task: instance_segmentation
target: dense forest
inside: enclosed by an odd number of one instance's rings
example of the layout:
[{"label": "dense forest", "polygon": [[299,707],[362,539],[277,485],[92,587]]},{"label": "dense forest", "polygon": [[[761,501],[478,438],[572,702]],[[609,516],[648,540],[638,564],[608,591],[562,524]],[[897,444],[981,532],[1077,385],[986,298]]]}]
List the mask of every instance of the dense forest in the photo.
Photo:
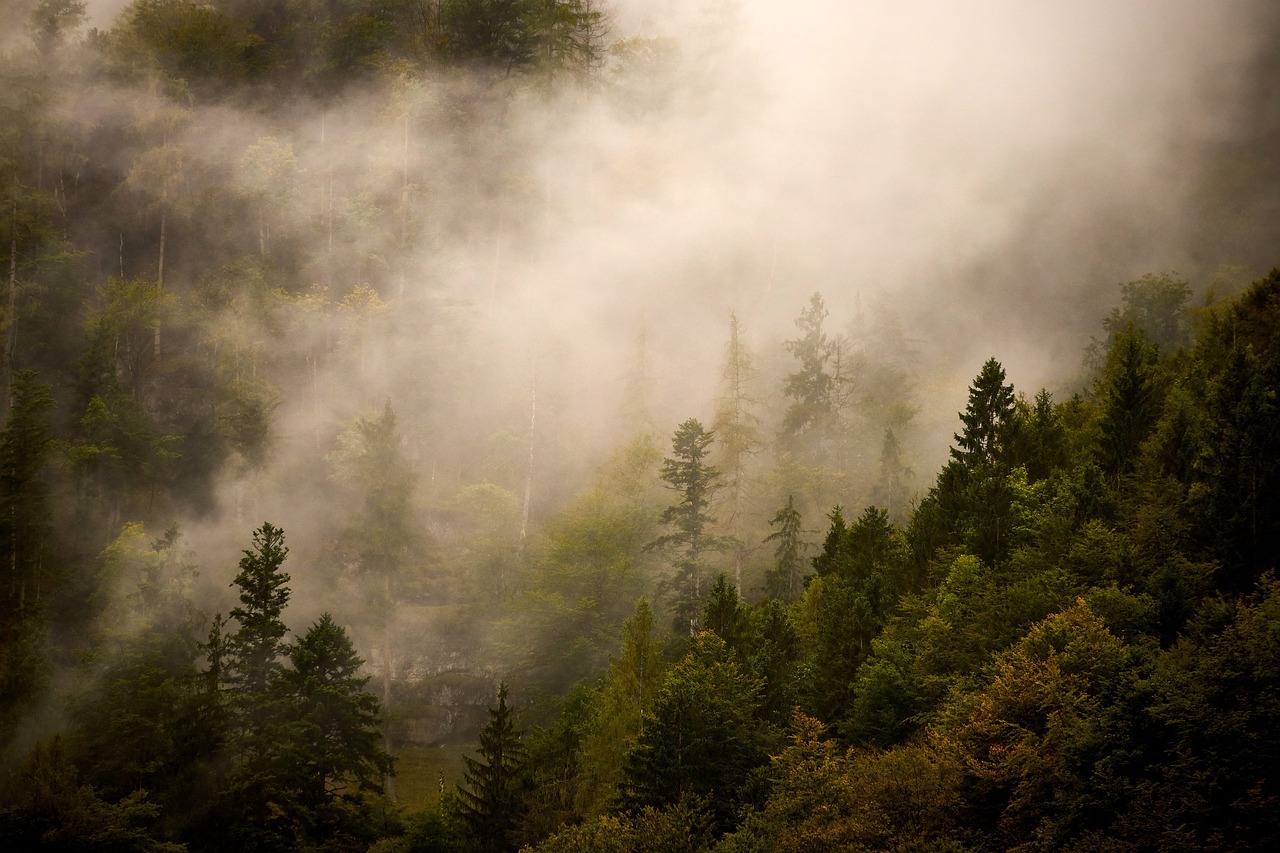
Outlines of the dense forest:
[{"label": "dense forest", "polygon": [[[1167,36],[1196,60],[1149,72],[1139,41],[1090,41],[1099,63],[1123,56],[1134,90],[1089,88],[1059,109],[1081,128],[1024,119],[1000,129],[1003,102],[943,98],[948,57],[912,66],[926,86],[884,85],[893,110],[850,88],[851,136],[821,85],[760,57],[828,41],[748,2],[613,4],[584,0],[8,1],[0,45],[0,836],[5,849],[148,851],[1242,851],[1280,847],[1280,270],[1280,123],[1280,16],[1260,2],[1222,14],[1169,4]],[[960,136],[937,145],[912,122],[870,144],[873,124],[914,107]],[[812,67],[859,69],[866,91],[888,81],[872,25],[864,55]],[[1080,61],[1061,18],[1033,22],[1000,7],[1008,27],[1061,27],[1069,65],[1041,57],[1053,87]],[[902,25],[932,46],[967,33],[909,17]],[[1121,112],[1128,118],[1113,149],[1080,141]],[[778,102],[838,117],[814,129]],[[1114,31],[1159,25],[1115,12]],[[971,134],[1003,140],[981,156]],[[981,72],[1008,79],[997,56]]]}]

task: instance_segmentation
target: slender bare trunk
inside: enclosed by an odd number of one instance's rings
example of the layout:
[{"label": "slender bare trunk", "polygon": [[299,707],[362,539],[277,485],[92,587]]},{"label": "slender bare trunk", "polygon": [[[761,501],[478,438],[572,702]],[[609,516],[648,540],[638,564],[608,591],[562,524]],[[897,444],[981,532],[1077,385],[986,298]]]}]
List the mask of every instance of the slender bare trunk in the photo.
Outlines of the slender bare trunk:
[{"label": "slender bare trunk", "polygon": [[[390,721],[386,716],[391,699],[392,659],[391,624],[390,620],[391,596],[390,572],[384,576],[384,597],[388,609],[383,626],[383,676],[382,705],[384,712],[383,728],[384,738],[384,748],[388,755],[392,753],[393,746]],[[396,786],[396,778],[393,770],[386,775],[385,782],[386,795],[393,803],[397,801]]]},{"label": "slender bare trunk", "polygon": [[[159,253],[157,282],[161,297],[163,296],[164,286],[164,272],[166,231],[167,217],[163,201],[160,216]],[[160,313],[162,302],[157,304],[157,314],[154,335],[154,356],[158,359],[160,355],[161,343],[161,322]]]},{"label": "slender bare trunk", "polygon": [[332,159],[327,144],[327,113],[322,116],[321,131],[321,146],[325,153],[325,182],[326,226],[327,236],[325,266],[325,288],[332,287],[333,279],[334,215],[333,194],[333,180]]},{"label": "slender bare trunk", "polygon": [[18,184],[15,176],[12,210],[7,323],[3,365],[5,386],[4,391],[4,408],[10,405],[13,359],[16,348],[17,322],[16,296],[17,290],[17,237],[18,225],[17,221],[18,205],[17,196]]},{"label": "slender bare trunk", "polygon": [[[166,172],[162,175],[161,185],[159,244],[157,275],[157,283],[160,297],[164,295],[164,276],[167,222],[168,187],[169,179],[166,162]],[[161,320],[159,312],[163,302],[157,304],[157,315],[154,336],[154,356],[158,359],[160,355],[161,343]],[[168,130],[166,127],[163,140],[167,161],[168,147]]]},{"label": "slender bare trunk", "polygon": [[[400,229],[399,241],[402,257],[407,249],[410,189],[409,174],[409,157],[411,120],[412,110],[407,107],[404,119],[402,158],[402,183]],[[402,266],[398,278],[398,299],[403,300],[405,288],[405,274]]]},{"label": "slender bare trunk", "polygon": [[518,557],[523,558],[526,544],[529,523],[535,459],[536,429],[536,392],[537,372],[535,360],[532,370],[529,430],[528,453],[526,477],[522,511],[522,518],[517,551]]}]

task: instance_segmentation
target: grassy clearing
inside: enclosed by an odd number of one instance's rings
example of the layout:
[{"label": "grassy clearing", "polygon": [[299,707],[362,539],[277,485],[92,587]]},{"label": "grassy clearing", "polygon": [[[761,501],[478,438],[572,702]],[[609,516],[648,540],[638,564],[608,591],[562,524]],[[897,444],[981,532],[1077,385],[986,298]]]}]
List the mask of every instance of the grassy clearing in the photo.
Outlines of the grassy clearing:
[{"label": "grassy clearing", "polygon": [[445,789],[462,783],[464,768],[463,756],[467,751],[467,747],[459,743],[427,747],[403,747],[395,749],[396,765],[396,789],[398,801],[407,808],[414,809],[439,802],[441,796],[440,779],[444,780]]}]

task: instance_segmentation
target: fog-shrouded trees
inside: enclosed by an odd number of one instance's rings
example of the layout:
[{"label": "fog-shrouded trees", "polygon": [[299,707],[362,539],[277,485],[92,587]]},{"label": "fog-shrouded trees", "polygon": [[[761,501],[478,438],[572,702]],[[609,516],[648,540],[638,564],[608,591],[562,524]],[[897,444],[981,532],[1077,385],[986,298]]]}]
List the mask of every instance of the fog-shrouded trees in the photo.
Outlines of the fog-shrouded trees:
[{"label": "fog-shrouded trees", "polygon": [[661,478],[678,499],[662,513],[661,521],[670,531],[650,542],[648,548],[669,548],[674,551],[675,574],[672,583],[674,605],[680,619],[686,620],[691,634],[696,632],[697,616],[701,612],[704,582],[709,570],[707,559],[713,553],[723,549],[726,540],[715,535],[712,527],[715,521],[711,513],[712,500],[721,483],[720,472],[707,462],[708,450],[714,436],[696,419],[691,418],[679,425],[672,438],[672,456],[665,458],[661,468]]},{"label": "fog-shrouded trees", "polygon": [[755,396],[754,382],[758,372],[753,364],[752,355],[744,340],[740,322],[736,313],[730,312],[730,336],[726,345],[721,376],[721,391],[712,428],[719,448],[719,468],[723,473],[723,494],[720,510],[726,528],[735,541],[733,547],[735,585],[741,590],[743,583],[743,567],[747,551],[745,531],[749,506],[750,468],[751,458],[763,449],[764,443],[757,411],[762,401]]},{"label": "fog-shrouded trees", "polygon": [[831,362],[837,347],[822,327],[829,313],[821,295],[815,292],[795,323],[801,335],[785,343],[785,347],[799,363],[797,369],[787,376],[782,393],[790,400],[783,418],[780,439],[785,447],[818,462],[826,461],[836,416],[836,380],[831,369]]},{"label": "fog-shrouded trees", "polygon": [[211,637],[210,666],[217,665],[221,692],[225,696],[228,731],[223,746],[227,768],[210,813],[210,820],[231,820],[232,831],[225,837],[230,849],[289,849],[301,842],[330,837],[371,839],[368,804],[356,795],[363,790],[379,791],[382,777],[391,770],[391,757],[381,749],[378,698],[362,689],[368,679],[359,675],[361,661],[344,630],[326,613],[292,644],[284,642],[287,630],[282,615],[290,597],[289,576],[281,568],[288,553],[282,530],[266,522],[254,534],[253,548],[245,551],[235,581],[241,604],[230,612],[237,628],[220,640]]},{"label": "fog-shrouded trees", "polygon": [[800,594],[804,575],[803,554],[809,544],[803,541],[802,518],[794,502],[794,495],[788,495],[787,505],[779,509],[769,524],[776,529],[766,537],[766,542],[776,542],[774,567],[766,574],[766,590],[771,596],[787,602],[794,601]]}]

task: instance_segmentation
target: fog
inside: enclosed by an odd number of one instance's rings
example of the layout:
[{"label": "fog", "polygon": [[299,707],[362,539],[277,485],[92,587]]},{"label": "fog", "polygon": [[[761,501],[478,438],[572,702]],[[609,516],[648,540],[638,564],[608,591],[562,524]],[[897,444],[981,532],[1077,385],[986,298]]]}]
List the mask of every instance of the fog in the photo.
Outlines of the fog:
[{"label": "fog", "polygon": [[[344,354],[315,369],[275,375],[282,394],[266,468],[225,472],[214,512],[196,513],[183,524],[204,565],[227,565],[262,516],[284,526],[306,564],[342,516],[321,484],[335,438],[352,419],[394,405],[422,491],[443,502],[459,484],[496,480],[518,494],[527,444],[536,444],[534,523],[553,513],[637,427],[623,418],[626,386],[642,365],[652,393],[645,421],[662,442],[685,417],[711,418],[732,310],[761,368],[760,395],[777,399],[795,319],[815,290],[825,296],[832,334],[899,324],[911,353],[909,400],[919,411],[907,436],[920,491],[943,461],[968,384],[986,358],[997,356],[1020,392],[1070,391],[1079,380],[1080,352],[1116,299],[1116,285],[1153,271],[1178,270],[1201,292],[1220,265],[1256,262],[1224,224],[1207,227],[1206,187],[1229,146],[1252,133],[1258,73],[1276,18],[1259,3],[1148,2],[928,3],[618,2],[610,4],[608,42],[630,47],[609,54],[596,85],[526,84],[446,73],[409,82],[390,96],[381,85],[270,116],[225,105],[197,108],[182,134],[191,181],[230,182],[252,197],[242,153],[269,135],[292,146],[299,189],[272,227],[301,245],[309,276],[337,300],[370,281],[383,304],[365,327],[337,322],[273,333],[273,345],[302,357],[316,341],[338,341]],[[335,191],[349,212],[365,200],[407,199],[412,215],[395,227],[408,245],[345,236],[350,263],[335,269],[317,211]],[[173,225],[174,281],[196,278],[202,212]],[[463,132],[442,130],[459,98],[494,105]],[[84,113],[115,111],[132,94],[103,91],[79,104]],[[105,28],[123,2],[90,2],[91,24]],[[536,399],[536,436],[527,433]]]}]

